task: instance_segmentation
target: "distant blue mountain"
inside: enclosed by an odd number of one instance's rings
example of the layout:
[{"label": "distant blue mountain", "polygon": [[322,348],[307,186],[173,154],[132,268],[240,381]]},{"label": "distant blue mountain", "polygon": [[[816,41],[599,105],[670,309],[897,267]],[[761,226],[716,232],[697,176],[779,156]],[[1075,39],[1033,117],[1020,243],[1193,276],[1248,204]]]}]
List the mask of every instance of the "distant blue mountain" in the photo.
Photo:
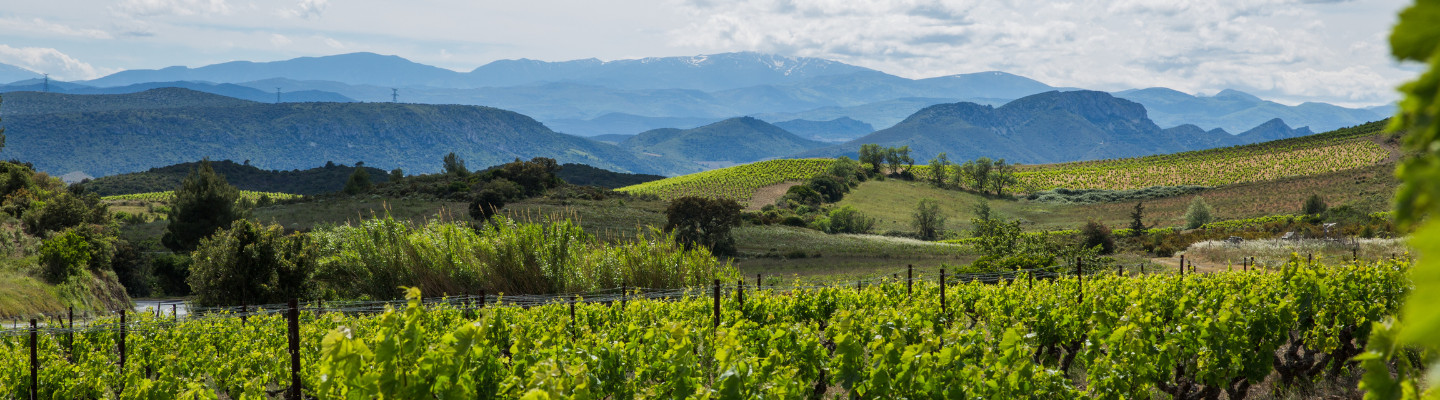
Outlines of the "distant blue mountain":
[{"label": "distant blue mountain", "polygon": [[1147,109],[1149,118],[1161,127],[1169,127],[1185,124],[1192,124],[1207,130],[1218,128],[1231,132],[1242,132],[1277,118],[1292,126],[1308,127],[1316,131],[1327,131],[1383,119],[1391,113],[1378,114],[1369,109],[1350,109],[1329,104],[1308,102],[1295,106],[1291,106],[1264,100],[1244,92],[1228,89],[1210,97],[1195,96],[1166,88],[1149,88],[1116,92],[1114,96],[1141,103]]},{"label": "distant blue mountain", "polygon": [[0,83],[14,82],[24,80],[30,79],[43,78],[43,74],[20,67],[6,64],[0,64]]},{"label": "distant blue mountain", "polygon": [[[115,87],[93,87],[63,82],[51,81],[49,91],[54,93],[77,94],[123,94],[136,93],[158,88],[180,88],[258,102],[274,103],[277,99],[276,94],[249,87],[231,84],[213,84],[197,82],[151,82]],[[313,90],[303,90],[291,92],[281,92],[280,102],[354,102],[354,100],[337,93]],[[0,86],[0,92],[42,91],[42,84],[29,80],[10,85]]]},{"label": "distant blue mountain", "polygon": [[800,119],[779,122],[772,124],[801,137],[813,140],[827,142],[845,142],[866,135],[876,130],[870,124],[846,117],[841,117],[827,121],[819,121]]},{"label": "distant blue mountain", "polygon": [[236,83],[275,78],[285,78],[299,80],[327,80],[355,84],[369,84],[389,86],[425,86],[452,87],[463,84],[463,73],[412,62],[397,56],[387,56],[370,53],[351,53],[339,55],[319,57],[302,57],[283,61],[265,62],[236,61],[195,68],[176,66],[155,70],[127,70],[82,83],[95,86],[121,86],[147,82],[192,81],[204,81],[218,83]]},{"label": "distant blue mountain", "polygon": [[405,87],[467,88],[569,82],[625,89],[688,89],[711,91],[757,85],[793,82],[817,76],[869,71],[864,68],[821,59],[743,52],[685,57],[659,57],[604,62],[594,59],[559,62],[547,62],[523,59],[495,61],[465,73],[412,62],[397,56],[387,56],[370,53],[357,53],[269,62],[238,61],[193,68],[177,66],[154,70],[128,70],[85,82],[97,86],[116,86],[155,81],[205,81],[221,83],[239,83],[275,78],[298,80],[324,80],[352,84]]},{"label": "distant blue mountain", "polygon": [[589,120],[571,119],[565,119],[553,120],[545,122],[546,126],[557,132],[586,137],[599,136],[614,136],[619,135],[632,136],[647,131],[662,128],[688,129],[706,125],[720,121],[720,118],[689,117],[650,117],[621,113],[610,113]]}]

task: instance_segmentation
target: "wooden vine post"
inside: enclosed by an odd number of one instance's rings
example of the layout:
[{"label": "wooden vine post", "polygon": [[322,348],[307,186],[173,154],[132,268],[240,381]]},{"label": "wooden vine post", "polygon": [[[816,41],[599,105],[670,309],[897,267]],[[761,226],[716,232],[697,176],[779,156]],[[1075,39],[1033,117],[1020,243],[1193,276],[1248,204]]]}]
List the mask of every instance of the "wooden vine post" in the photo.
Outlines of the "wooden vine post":
[{"label": "wooden vine post", "polygon": [[289,310],[287,314],[288,324],[288,339],[292,377],[291,378],[291,385],[288,391],[288,398],[294,400],[301,400],[300,350],[299,324],[298,319],[299,315],[297,299],[291,298],[289,301]]},{"label": "wooden vine post", "polygon": [[37,335],[38,333],[37,320],[33,318],[30,321],[30,335],[29,339],[30,355],[30,369],[29,398],[32,400],[38,400],[38,355],[37,350],[38,342]]},{"label": "wooden vine post", "polygon": [[907,279],[906,283],[907,291],[907,297],[913,297],[913,265],[907,265]]},{"label": "wooden vine post", "polygon": [[714,300],[713,315],[714,320],[713,325],[717,330],[720,323],[720,280],[715,278],[713,285],[713,302]]},{"label": "wooden vine post", "polygon": [[[945,269],[941,268],[940,271],[940,294],[941,312],[943,318],[947,315],[947,308],[945,292],[946,284],[946,278]],[[946,318],[946,325],[950,324],[948,318]]]},{"label": "wooden vine post", "polygon": [[1077,257],[1075,261],[1075,271],[1077,279],[1077,284],[1079,289],[1077,293],[1077,303],[1083,303],[1083,283],[1082,266],[1082,262],[1081,258]]}]

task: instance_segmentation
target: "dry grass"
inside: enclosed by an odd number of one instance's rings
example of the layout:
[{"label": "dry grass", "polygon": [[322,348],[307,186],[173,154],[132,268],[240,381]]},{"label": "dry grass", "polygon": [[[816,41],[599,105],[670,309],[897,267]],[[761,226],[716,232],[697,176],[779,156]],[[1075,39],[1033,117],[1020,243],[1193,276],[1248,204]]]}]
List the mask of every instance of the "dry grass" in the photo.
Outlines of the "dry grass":
[{"label": "dry grass", "polygon": [[1277,266],[1289,261],[1293,254],[1303,258],[1312,255],[1318,258],[1349,259],[1353,257],[1357,248],[1360,259],[1381,259],[1396,256],[1405,256],[1411,252],[1404,239],[1361,239],[1337,241],[1315,239],[1295,240],[1266,239],[1264,240],[1249,240],[1238,243],[1230,243],[1222,241],[1208,241],[1191,244],[1184,252],[1187,257],[1196,258],[1214,263],[1230,263],[1239,266],[1245,257],[1252,257],[1263,266]]}]

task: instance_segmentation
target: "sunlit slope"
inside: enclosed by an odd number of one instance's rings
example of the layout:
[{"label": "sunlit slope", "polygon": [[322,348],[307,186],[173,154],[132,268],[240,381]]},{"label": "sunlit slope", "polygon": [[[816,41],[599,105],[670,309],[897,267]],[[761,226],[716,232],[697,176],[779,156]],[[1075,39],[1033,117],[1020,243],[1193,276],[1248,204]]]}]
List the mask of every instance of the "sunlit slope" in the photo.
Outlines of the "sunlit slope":
[{"label": "sunlit slope", "polygon": [[764,161],[659,180],[621,188],[616,190],[639,194],[655,194],[666,200],[680,197],[691,196],[731,199],[742,202],[748,201],[757,189],[791,180],[807,179],[816,174],[825,171],[833,161],[829,159],[788,159]]},{"label": "sunlit slope", "polygon": [[[1370,166],[1392,159],[1392,149],[1383,143],[1386,120],[1304,137],[1239,146],[1143,157],[1042,165],[1021,166],[1016,174],[1019,182],[1015,191],[1026,192],[1064,187],[1074,189],[1130,189],[1157,186],[1195,185],[1216,186],[1276,180],[1291,177],[1320,175]],[[669,178],[618,189],[638,194],[652,193],[666,199],[684,196],[703,196],[747,201],[761,187],[792,180],[802,180],[826,169],[832,161],[825,159],[800,159],[767,161]],[[930,171],[927,165],[915,165],[916,180],[928,180]],[[918,164],[924,164],[929,160],[916,160]]]}]

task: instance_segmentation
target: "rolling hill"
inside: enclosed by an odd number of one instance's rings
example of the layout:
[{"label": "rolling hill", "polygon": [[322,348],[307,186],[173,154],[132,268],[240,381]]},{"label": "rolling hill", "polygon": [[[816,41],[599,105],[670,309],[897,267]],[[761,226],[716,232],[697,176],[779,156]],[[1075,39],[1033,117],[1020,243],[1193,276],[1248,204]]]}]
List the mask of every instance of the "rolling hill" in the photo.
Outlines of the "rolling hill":
[{"label": "rolling hill", "polygon": [[[250,160],[257,167],[276,170],[308,168],[329,162],[350,163],[361,161],[386,169],[399,167],[412,172],[438,172],[442,155],[454,151],[475,168],[507,162],[516,158],[549,157],[563,163],[582,163],[614,171],[672,175],[700,170],[697,166],[665,159],[643,158],[616,146],[554,132],[527,116],[495,108],[468,106],[373,103],[259,103],[249,106],[136,109],[16,115],[5,117],[8,156],[34,163],[39,170],[59,174],[79,171],[95,176],[132,172],[209,157],[213,159]],[[88,96],[69,95],[82,102],[105,102]]]},{"label": "rolling hill", "polygon": [[5,101],[0,109],[0,116],[54,114],[137,109],[152,109],[198,107],[239,107],[261,104],[257,102],[179,88],[159,88],[136,93],[96,96],[81,96],[58,93],[32,92],[13,92],[2,95]]},{"label": "rolling hill", "polygon": [[798,119],[774,123],[774,125],[802,137],[816,141],[837,142],[847,141],[873,132],[875,129],[869,124],[846,117],[842,117],[831,120],[825,121],[818,121]]},{"label": "rolling hill", "polygon": [[[1125,190],[1157,186],[1197,185],[1217,187],[1241,184],[1249,186],[1248,192],[1264,192],[1263,186],[1255,182],[1280,181],[1294,182],[1296,178],[1329,176],[1344,179],[1352,175],[1344,171],[1370,171],[1363,174],[1386,177],[1379,167],[1398,159],[1399,151],[1384,132],[1388,119],[1313,135],[1259,143],[1163,155],[1040,165],[1019,166],[1017,192],[1024,192],[1057,188]],[[758,190],[767,186],[806,179],[826,169],[833,161],[829,159],[785,159],[767,161],[673,177],[618,189],[634,193],[651,193],[667,198],[696,195],[747,201]],[[921,182],[931,174],[927,165],[915,165],[915,173]],[[1310,188],[1324,187],[1325,183],[1311,179],[1304,185]],[[1384,185],[1394,189],[1393,174]]]},{"label": "rolling hill", "polygon": [[641,133],[620,143],[620,147],[646,155],[696,162],[746,163],[785,155],[822,146],[823,143],[805,139],[776,126],[751,117],[739,117],[725,120],[701,127],[684,130],[670,128],[658,129]]},{"label": "rolling hill", "polygon": [[1161,129],[1146,117],[1146,109],[1138,103],[1114,97],[1107,93],[1092,91],[1053,91],[1017,99],[998,108],[971,103],[940,104],[925,108],[898,124],[843,144],[794,154],[798,158],[855,155],[861,144],[874,143],[884,146],[909,146],[917,160],[927,160],[944,151],[955,161],[982,157],[1003,158],[1011,162],[1031,164],[1140,156],[1240,144],[1235,136],[1191,127]]}]

